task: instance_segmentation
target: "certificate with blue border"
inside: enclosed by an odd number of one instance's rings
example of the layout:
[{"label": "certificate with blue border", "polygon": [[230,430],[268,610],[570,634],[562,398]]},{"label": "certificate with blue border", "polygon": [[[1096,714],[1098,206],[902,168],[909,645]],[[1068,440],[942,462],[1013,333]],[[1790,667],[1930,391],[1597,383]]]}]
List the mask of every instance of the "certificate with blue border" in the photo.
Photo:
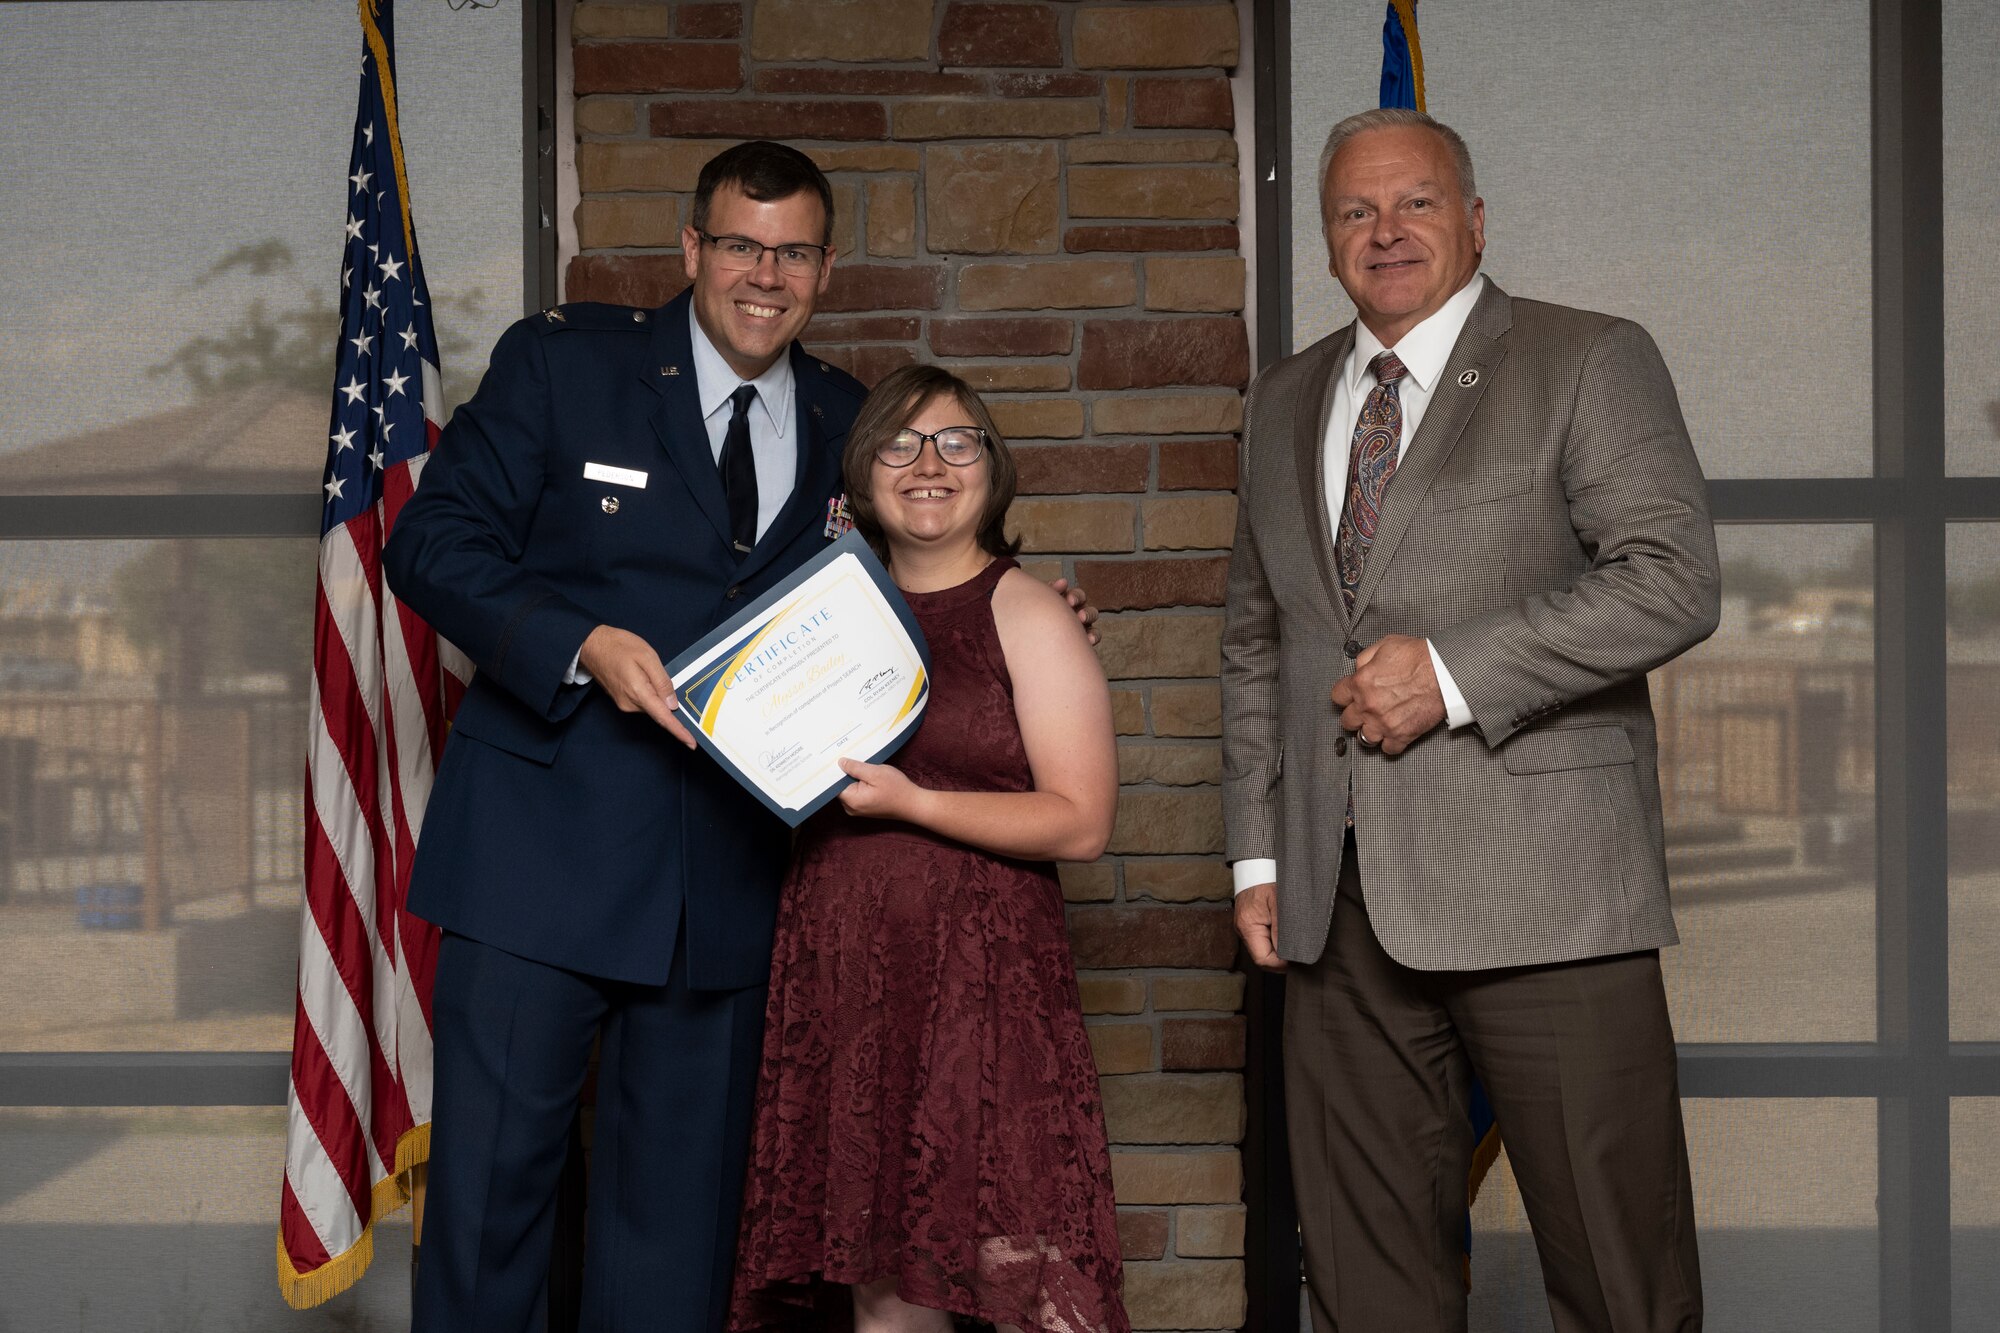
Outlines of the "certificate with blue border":
[{"label": "certificate with blue border", "polygon": [[919,626],[882,566],[859,534],[849,532],[738,615],[667,664],[681,716],[704,749],[777,815],[795,828],[850,783],[836,762],[843,757],[881,763],[914,733],[929,695],[929,654]]}]

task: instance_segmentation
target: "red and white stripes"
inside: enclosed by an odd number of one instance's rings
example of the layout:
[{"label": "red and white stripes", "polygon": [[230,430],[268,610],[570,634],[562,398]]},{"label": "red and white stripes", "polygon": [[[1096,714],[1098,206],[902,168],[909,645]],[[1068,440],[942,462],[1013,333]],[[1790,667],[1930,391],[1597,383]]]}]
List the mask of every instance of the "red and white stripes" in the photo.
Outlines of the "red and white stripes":
[{"label": "red and white stripes", "polygon": [[[323,536],[319,556],[306,795],[305,909],[302,915],[288,1143],[279,1240],[280,1284],[294,1307],[309,1307],[353,1283],[372,1257],[371,1225],[409,1198],[408,1170],[427,1158],[431,1094],[430,999],[438,933],[405,909],[411,864],[449,719],[471,673],[470,664],[398,601],[382,580],[381,549],[427,458],[421,454],[384,470],[381,500]],[[437,369],[425,362],[423,409],[430,444],[440,432]]]}]

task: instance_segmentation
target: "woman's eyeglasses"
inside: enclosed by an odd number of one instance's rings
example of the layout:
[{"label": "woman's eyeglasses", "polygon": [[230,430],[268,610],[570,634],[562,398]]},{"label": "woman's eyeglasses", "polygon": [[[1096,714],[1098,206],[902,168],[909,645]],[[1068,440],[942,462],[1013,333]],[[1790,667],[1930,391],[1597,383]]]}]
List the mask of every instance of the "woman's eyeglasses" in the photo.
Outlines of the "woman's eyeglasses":
[{"label": "woman's eyeglasses", "polygon": [[986,436],[984,429],[974,427],[948,427],[932,434],[926,434],[907,427],[877,446],[875,453],[876,460],[892,468],[910,467],[918,459],[926,442],[932,443],[939,457],[950,466],[965,467],[976,461],[984,451]]}]

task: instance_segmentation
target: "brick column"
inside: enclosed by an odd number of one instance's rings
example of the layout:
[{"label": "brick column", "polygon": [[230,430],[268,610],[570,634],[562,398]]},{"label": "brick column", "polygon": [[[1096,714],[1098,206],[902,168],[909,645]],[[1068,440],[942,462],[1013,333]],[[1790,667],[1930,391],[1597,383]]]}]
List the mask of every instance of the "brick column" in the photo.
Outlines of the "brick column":
[{"label": "brick column", "polygon": [[755,0],[744,3],[580,3],[573,15],[579,250],[566,275],[568,298],[658,305],[683,287],[678,233],[701,163],[742,137],[777,137],[806,149],[829,174],[836,192],[838,267],[807,344],[867,380],[920,358],[951,366],[984,393],[1020,458],[1022,495],[1013,512],[1031,571],[1079,579],[1105,613],[1101,658],[1113,683],[1123,799],[1110,853],[1096,865],[1063,867],[1074,946],[1109,1116],[1131,1313],[1140,1329],[1237,1329],[1244,1317],[1242,1168],[1244,1030],[1221,847],[1218,666],[1223,586],[1235,507],[1234,440],[1249,372],[1237,210],[1239,175],[1227,72],[1239,60],[1237,14],[1232,3],[975,3],[968,0]]}]

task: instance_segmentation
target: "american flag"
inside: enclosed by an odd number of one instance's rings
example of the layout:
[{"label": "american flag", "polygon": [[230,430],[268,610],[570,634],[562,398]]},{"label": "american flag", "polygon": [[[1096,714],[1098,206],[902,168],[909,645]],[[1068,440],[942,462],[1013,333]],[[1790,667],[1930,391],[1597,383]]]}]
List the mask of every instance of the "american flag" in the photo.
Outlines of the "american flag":
[{"label": "american flag", "polygon": [[359,0],[365,43],[351,161],[341,274],[342,318],[324,485],[305,790],[305,890],[278,1249],[280,1289],[294,1308],[315,1305],[353,1284],[372,1259],[372,1225],[411,1197],[410,1172],[428,1157],[432,1054],[430,1008],[438,932],[404,909],[411,864],[436,761],[471,665],[395,599],[381,576],[381,548],[440,431],[441,401],[437,346],[410,219],[395,97],[390,0]]}]

